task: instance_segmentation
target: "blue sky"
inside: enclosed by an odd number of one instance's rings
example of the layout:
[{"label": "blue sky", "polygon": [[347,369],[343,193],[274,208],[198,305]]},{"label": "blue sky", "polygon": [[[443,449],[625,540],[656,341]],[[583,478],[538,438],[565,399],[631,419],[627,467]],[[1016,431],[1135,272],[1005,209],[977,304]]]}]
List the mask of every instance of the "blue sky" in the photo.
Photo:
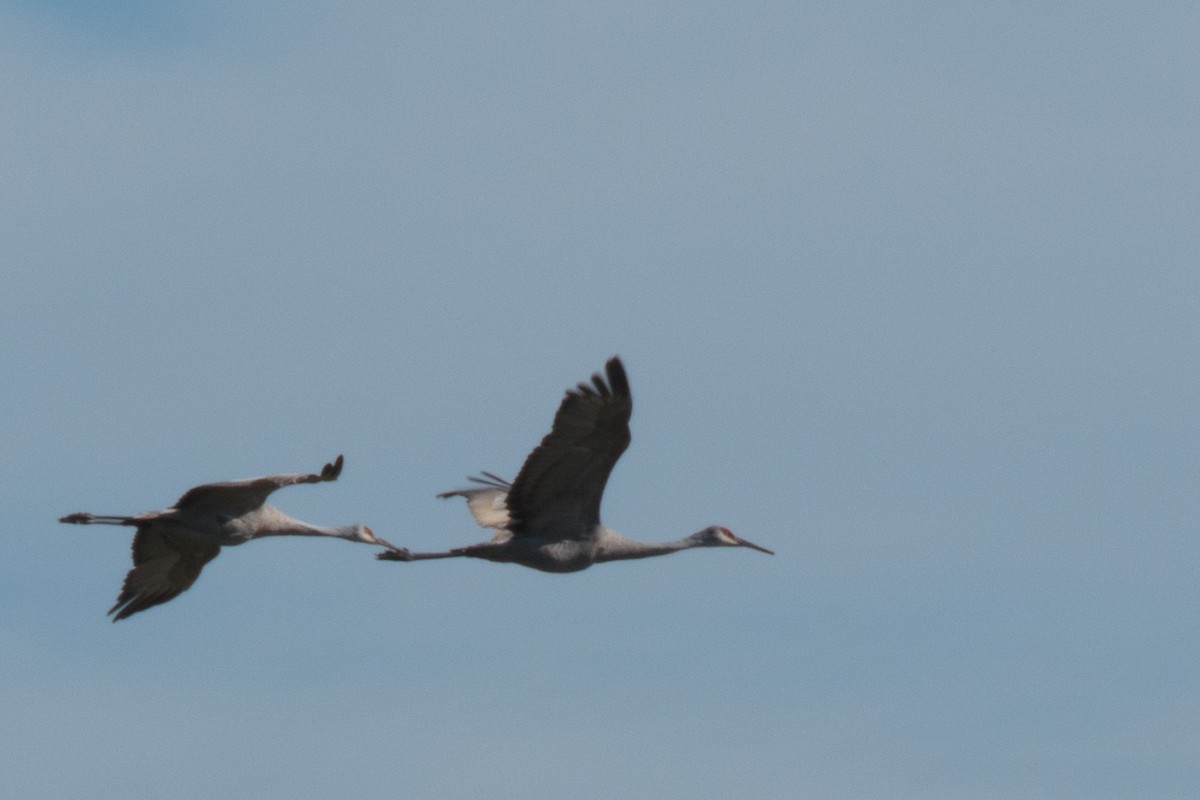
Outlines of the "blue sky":
[{"label": "blue sky", "polygon": [[[0,296],[0,365],[8,379],[0,416],[9,535],[0,540],[0,793],[30,798],[355,797],[537,798],[1192,798],[1200,788],[1200,639],[1197,635],[1200,265],[1197,11],[1186,4],[1115,5],[629,4],[268,5],[24,3],[0,9],[0,158],[4,291]],[[105,619],[129,560],[125,530],[57,525],[65,512],[132,513],[166,506],[195,483],[315,468],[344,452],[340,481],[276,494],[280,508],[318,524],[366,523],[394,542],[430,550],[482,540],[463,507],[432,497],[482,468],[510,476],[548,427],[561,393],[619,353],[634,393],[633,444],[615,470],[603,508],[606,524],[637,539],[669,539],[720,523],[779,554],[709,550],[555,576],[487,562],[376,563],[368,547],[312,540],[256,542],[221,554],[185,596],[114,626]]]}]

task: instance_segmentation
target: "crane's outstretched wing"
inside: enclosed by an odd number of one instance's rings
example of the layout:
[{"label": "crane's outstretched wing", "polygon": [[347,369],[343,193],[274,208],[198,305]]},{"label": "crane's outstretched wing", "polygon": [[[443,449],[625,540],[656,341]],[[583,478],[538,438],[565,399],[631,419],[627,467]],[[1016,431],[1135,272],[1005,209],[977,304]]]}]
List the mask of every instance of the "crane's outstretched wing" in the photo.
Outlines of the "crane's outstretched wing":
[{"label": "crane's outstretched wing", "polygon": [[209,510],[232,517],[247,513],[261,507],[271,493],[280,488],[301,483],[315,483],[336,480],[342,470],[343,456],[339,455],[334,462],[327,463],[319,474],[287,474],[242,480],[206,484],[189,489],[175,504],[174,509]]},{"label": "crane's outstretched wing", "polygon": [[477,487],[468,487],[444,492],[437,495],[439,499],[461,496],[466,500],[470,512],[477,523],[483,528],[507,529],[510,519],[506,498],[513,484],[489,472],[484,471],[481,477],[472,476],[467,479],[481,485]]},{"label": "crane's outstretched wing", "polygon": [[108,612],[116,622],[151,607],[167,602],[188,589],[195,581],[205,564],[217,556],[221,548],[217,544],[166,531],[158,526],[140,527],[133,540],[132,549],[134,567],[128,572],[116,603]]},{"label": "crane's outstretched wing", "polygon": [[534,535],[551,529],[558,538],[587,538],[599,523],[599,508],[604,488],[611,470],[630,442],[629,420],[633,409],[628,379],[619,358],[613,357],[605,364],[606,380],[598,374],[593,375],[590,385],[585,382],[567,392],[556,414],[551,431],[529,455],[507,495],[507,504],[514,536]]}]

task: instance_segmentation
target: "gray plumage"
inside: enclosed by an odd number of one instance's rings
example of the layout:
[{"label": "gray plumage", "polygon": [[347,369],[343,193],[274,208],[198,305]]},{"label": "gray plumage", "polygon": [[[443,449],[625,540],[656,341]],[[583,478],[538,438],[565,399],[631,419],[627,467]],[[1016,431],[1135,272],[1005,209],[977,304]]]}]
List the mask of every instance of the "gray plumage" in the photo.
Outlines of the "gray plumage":
[{"label": "gray plumage", "polygon": [[116,603],[108,612],[117,621],[176,597],[193,584],[206,564],[218,555],[222,546],[233,546],[261,537],[282,535],[331,536],[357,542],[395,547],[377,537],[366,525],[349,525],[335,528],[307,525],[266,504],[267,497],[278,489],[295,484],[335,481],[342,470],[343,458],[340,454],[334,462],[326,464],[319,474],[288,474],[200,485],[189,490],[171,507],[134,516],[106,516],[80,512],[61,517],[61,523],[122,525],[137,527],[132,544],[133,568],[128,572]]},{"label": "gray plumage", "polygon": [[727,528],[713,525],[682,539],[660,543],[646,543],[624,537],[601,524],[599,511],[603,492],[611,470],[630,442],[631,392],[620,358],[613,357],[605,364],[605,376],[597,375],[567,392],[558,409],[550,432],[526,459],[515,481],[510,483],[490,472],[469,479],[479,485],[441,493],[439,498],[464,497],[473,516],[480,526],[497,530],[491,541],[443,552],[413,553],[401,548],[376,555],[383,560],[411,561],[455,557],[468,557],[515,563],[548,572],[574,572],[600,562],[655,556],[703,546],[747,547],[767,553],[773,552],[736,536]]}]

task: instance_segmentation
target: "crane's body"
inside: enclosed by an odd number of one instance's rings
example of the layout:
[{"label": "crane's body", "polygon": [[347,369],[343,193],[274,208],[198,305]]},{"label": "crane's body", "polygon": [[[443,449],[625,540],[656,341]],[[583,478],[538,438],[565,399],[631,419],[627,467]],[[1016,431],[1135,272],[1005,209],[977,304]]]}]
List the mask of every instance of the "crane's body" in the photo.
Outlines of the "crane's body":
[{"label": "crane's body", "polygon": [[244,480],[206,484],[189,489],[172,507],[133,516],[100,515],[77,513],[59,518],[62,523],[123,525],[137,528],[132,545],[133,567],[127,575],[117,602],[109,612],[118,621],[138,612],[173,599],[191,586],[206,563],[216,557],[222,547],[239,545],[256,538],[288,535],[333,537],[398,549],[378,537],[365,525],[322,527],[302,522],[265,503],[266,498],[278,488],[301,483],[315,483],[336,480],[342,469],[343,458],[339,455],[335,461],[325,465],[320,474],[289,474]]},{"label": "crane's body", "polygon": [[398,550],[381,553],[377,557],[387,560],[411,561],[455,557],[469,557],[503,563],[513,563],[550,573],[568,573],[582,570],[596,563],[643,558],[664,555],[699,546],[745,546],[771,554],[769,550],[734,536],[728,529],[715,526],[682,539],[658,543],[647,543],[625,537],[607,528],[597,531],[595,537],[584,540],[558,540],[540,537],[517,537],[506,531],[500,533],[491,541],[440,553],[415,553]]},{"label": "crane's body", "polygon": [[438,497],[463,497],[478,525],[497,530],[490,541],[442,552],[416,553],[400,548],[377,554],[383,560],[411,561],[463,557],[518,564],[545,572],[566,573],[582,570],[596,563],[663,555],[695,547],[748,547],[771,555],[772,551],[737,537],[726,527],[711,526],[679,540],[650,544],[625,537],[602,525],[599,518],[600,501],[610,472],[629,443],[632,403],[627,375],[618,357],[606,362],[606,376],[594,375],[590,384],[582,383],[565,394],[550,432],[530,454],[512,484],[490,472],[470,479],[479,485],[450,491]]},{"label": "crane's body", "polygon": [[265,505],[257,509],[234,517],[206,510],[171,508],[143,513],[132,517],[104,516],[82,513],[68,515],[58,520],[63,523],[128,525],[168,535],[178,535],[192,540],[214,544],[223,547],[236,546],[255,539],[268,536],[291,535],[329,536],[358,540],[360,526],[352,525],[335,528],[309,525],[293,518],[273,506]]}]

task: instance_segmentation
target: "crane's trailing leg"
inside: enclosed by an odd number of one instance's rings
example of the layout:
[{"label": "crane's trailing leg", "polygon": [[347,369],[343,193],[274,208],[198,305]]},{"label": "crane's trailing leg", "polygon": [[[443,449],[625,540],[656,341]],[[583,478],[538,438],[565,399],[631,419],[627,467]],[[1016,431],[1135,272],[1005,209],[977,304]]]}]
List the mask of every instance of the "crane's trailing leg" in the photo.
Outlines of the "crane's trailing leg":
[{"label": "crane's trailing leg", "polygon": [[457,551],[417,553],[413,553],[405,548],[398,548],[394,550],[388,550],[376,554],[376,558],[380,560],[405,561],[406,562],[410,561],[434,559],[457,557],[465,554]]},{"label": "crane's trailing leg", "polygon": [[438,552],[412,552],[404,548],[377,553],[376,558],[381,560],[404,561],[412,561],[442,559],[460,557],[467,557],[502,562],[508,562],[515,561],[519,563],[525,563],[520,557],[515,557],[504,541],[491,541]]},{"label": "crane's trailing leg", "polygon": [[138,524],[133,517],[95,515],[84,512],[78,512],[59,518],[59,523],[88,524],[133,525]]}]

